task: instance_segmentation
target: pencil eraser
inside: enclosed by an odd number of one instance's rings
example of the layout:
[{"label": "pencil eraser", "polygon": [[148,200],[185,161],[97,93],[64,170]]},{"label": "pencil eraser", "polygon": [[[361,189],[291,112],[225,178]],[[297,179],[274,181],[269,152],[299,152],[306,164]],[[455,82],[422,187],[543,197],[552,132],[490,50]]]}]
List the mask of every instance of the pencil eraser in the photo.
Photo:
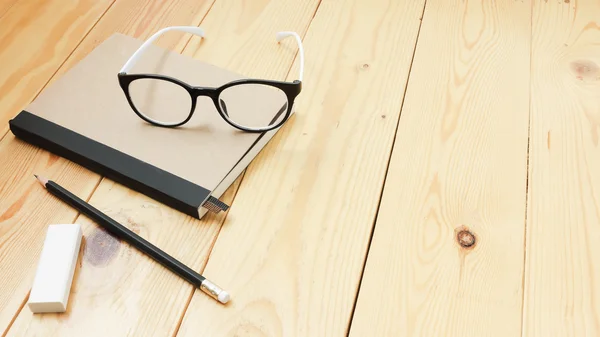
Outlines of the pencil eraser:
[{"label": "pencil eraser", "polygon": [[218,296],[218,301],[224,304],[225,304],[230,300],[230,296],[226,291],[222,291]]},{"label": "pencil eraser", "polygon": [[80,224],[53,224],[48,227],[44,244],[40,257],[27,305],[33,313],[62,312],[66,311],[73,277],[79,253],[82,236],[82,230]]}]

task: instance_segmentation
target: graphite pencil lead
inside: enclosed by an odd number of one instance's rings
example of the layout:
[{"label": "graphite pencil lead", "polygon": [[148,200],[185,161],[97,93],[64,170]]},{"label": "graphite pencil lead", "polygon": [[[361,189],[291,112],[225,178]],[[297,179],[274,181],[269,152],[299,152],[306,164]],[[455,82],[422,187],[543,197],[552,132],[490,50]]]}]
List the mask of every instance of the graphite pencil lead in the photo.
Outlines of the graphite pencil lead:
[{"label": "graphite pencil lead", "polygon": [[46,185],[48,181],[46,178],[39,176],[34,174],[34,175],[36,178],[40,183],[43,187],[46,187]]}]

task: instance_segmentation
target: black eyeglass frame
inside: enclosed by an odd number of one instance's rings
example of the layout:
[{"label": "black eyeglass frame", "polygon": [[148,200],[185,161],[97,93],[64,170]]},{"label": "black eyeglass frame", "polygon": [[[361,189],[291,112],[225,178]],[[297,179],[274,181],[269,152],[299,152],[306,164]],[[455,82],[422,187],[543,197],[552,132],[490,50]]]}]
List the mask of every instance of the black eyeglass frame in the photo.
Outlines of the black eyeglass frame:
[{"label": "black eyeglass frame", "polygon": [[[131,108],[140,118],[149,123],[157,126],[174,128],[185,124],[191,119],[194,114],[198,97],[205,96],[211,98],[218,113],[227,123],[236,128],[246,132],[260,133],[273,130],[283,125],[289,118],[292,112],[295,99],[300,93],[302,89],[302,83],[299,79],[292,82],[258,79],[243,79],[232,81],[218,87],[210,87],[194,86],[175,78],[169,76],[157,74],[129,74],[121,72],[118,75],[119,84],[122,89]],[[225,89],[235,86],[246,84],[258,84],[272,86],[279,89],[284,92],[287,98],[287,108],[284,116],[281,121],[275,124],[260,128],[250,128],[236,123],[229,119],[227,112],[223,111],[218,101],[221,94]],[[132,82],[140,79],[153,79],[167,81],[180,86],[189,93],[191,101],[191,106],[189,114],[183,121],[173,124],[167,123],[163,123],[150,119],[138,110],[133,102],[129,91],[129,87]]]},{"label": "black eyeglass frame", "polygon": [[[291,37],[295,38],[298,48],[300,59],[298,79],[292,82],[261,79],[243,79],[230,82],[218,87],[205,87],[193,86],[175,78],[164,75],[143,73],[131,74],[129,72],[145,51],[162,34],[172,31],[191,33],[203,39],[205,34],[202,28],[195,26],[169,26],[161,29],[146,40],[129,58],[118,73],[118,81],[132,110],[143,120],[153,125],[164,127],[176,127],[188,123],[196,109],[197,97],[206,96],[211,98],[218,112],[227,123],[236,128],[248,132],[265,132],[277,128],[287,121],[294,110],[296,96],[301,92],[304,69],[304,52],[301,38],[295,31],[282,31],[277,33],[275,38],[278,43],[284,39]],[[287,100],[287,107],[284,118],[277,124],[259,128],[246,127],[229,119],[225,102],[221,100],[223,107],[218,103],[221,92],[233,86],[245,84],[259,84],[276,87],[285,93]],[[129,92],[129,85],[137,79],[154,79],[166,81],[181,86],[191,95],[191,109],[186,119],[177,123],[165,123],[154,120],[137,110]],[[283,105],[273,120],[272,123],[282,114]]]}]

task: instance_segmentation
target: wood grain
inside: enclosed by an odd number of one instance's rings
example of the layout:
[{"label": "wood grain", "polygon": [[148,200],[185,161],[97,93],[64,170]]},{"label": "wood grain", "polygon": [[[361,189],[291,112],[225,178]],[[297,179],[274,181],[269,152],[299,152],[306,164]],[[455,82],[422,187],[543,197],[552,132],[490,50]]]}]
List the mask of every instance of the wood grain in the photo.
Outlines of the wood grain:
[{"label": "wood grain", "polygon": [[87,171],[73,165],[69,165],[61,159],[15,139],[12,134],[8,134],[0,144],[0,156],[5,159],[0,161],[0,269],[2,273],[0,280],[0,332],[4,333],[27,296],[32,284],[36,266],[42,247],[48,225],[54,223],[72,223],[78,212],[51,197],[36,181],[32,174],[43,172],[64,182],[65,186],[77,194],[83,196],[90,195],[96,186],[98,177]]},{"label": "wood grain", "polygon": [[279,44],[275,41],[276,32],[287,30],[296,31],[303,34],[310,23],[320,0],[291,1],[285,0],[260,0],[242,3],[234,0],[218,0],[211,10],[211,14],[206,17],[202,24],[206,34],[204,38],[193,37],[183,53],[202,61],[209,62],[220,67],[225,67],[245,76],[265,79],[284,80],[298,47],[293,39],[287,39]]},{"label": "wood grain", "polygon": [[16,2],[7,13],[0,20],[0,77],[0,136],[4,135],[8,129],[8,120],[20,112],[34,97],[80,42],[111,4],[115,0],[29,0]]},{"label": "wood grain", "polygon": [[[34,315],[23,309],[9,332],[8,336],[24,336],[42,333],[46,336],[123,336],[174,335],[193,290],[191,285],[127,245],[119,243],[83,216],[76,220],[85,226],[86,245],[76,278],[77,285],[73,290],[69,312],[65,315]],[[195,220],[108,180],[103,179],[90,201],[91,203],[128,227],[138,231],[140,235],[194,269],[202,271],[225,216],[207,217],[201,221]],[[267,55],[277,46],[271,25],[247,35],[248,43],[257,43],[258,47],[246,51],[243,56],[264,61],[260,63],[227,67],[233,71],[248,72],[249,68],[261,66],[268,70],[263,75],[284,79],[296,54],[284,49],[276,51],[283,60],[273,64],[266,64],[274,57]],[[318,1],[299,3],[289,0],[287,4],[292,10],[272,20],[272,26],[280,26],[288,22],[295,22],[290,28],[304,33],[310,22]],[[231,14],[216,5],[206,16],[215,22],[226,20]],[[112,19],[112,10],[124,10],[114,5],[95,29],[114,30],[113,26],[103,27],[105,20],[113,24],[121,21]],[[262,19],[250,5],[240,18],[248,22]],[[228,43],[226,36],[232,33],[212,30],[212,39]],[[223,60],[217,55],[202,59],[209,62],[218,63]],[[273,38],[261,46],[260,37],[270,33]],[[236,191],[239,181],[227,191],[230,199]],[[177,38],[176,34],[172,34],[172,42],[183,45]],[[239,45],[230,45],[231,52],[235,52]],[[210,25],[203,22],[202,27],[210,31]],[[196,53],[199,58],[203,55],[203,48]],[[260,4],[268,9],[269,4]],[[165,4],[168,8],[173,4]],[[111,322],[109,327],[105,322]]]},{"label": "wood grain", "polygon": [[[232,300],[227,306],[219,306],[196,290],[177,336],[344,336],[348,326],[393,139],[417,33],[423,2],[404,3],[380,0],[367,2],[323,0],[304,40],[307,64],[303,91],[297,100],[298,112],[249,167],[204,272],[231,292]],[[298,62],[289,73],[288,80],[297,79]]]},{"label": "wood grain", "polygon": [[[70,162],[26,145],[11,134],[7,134],[0,144],[0,157],[11,159],[0,166],[0,210],[4,215],[0,216],[0,242],[9,242],[0,244],[0,270],[3,270],[3,276],[0,280],[0,332],[5,330],[26,299],[48,224],[74,221],[77,213],[70,208],[59,211],[53,211],[61,203],[49,202],[54,199],[44,191],[32,193],[34,173],[46,175],[71,188],[73,192],[86,200],[100,181],[100,177],[86,170],[82,172],[80,167]],[[168,13],[173,4],[163,1],[149,2],[133,0],[121,1],[114,5],[95,28],[58,72],[58,76],[83,57],[105,38],[114,32],[119,32],[142,38],[146,38],[165,25],[180,24],[185,21],[196,25],[209,8],[210,3],[193,0],[181,1],[170,0],[181,8],[188,8],[185,12],[174,12],[167,15],[159,15],[160,20],[141,20],[134,24],[126,17],[130,16],[143,18],[152,13],[162,13],[157,9],[164,5],[164,11]],[[39,89],[34,86],[27,91],[19,92],[8,91],[1,99],[11,100],[10,95],[23,95],[19,100],[34,97]],[[166,36],[156,42],[164,47],[178,47],[182,37]],[[15,53],[19,50],[3,50],[5,54]],[[54,43],[61,41],[59,36],[52,36]],[[55,20],[61,20],[63,16],[57,16]],[[53,72],[47,74],[46,82]],[[6,69],[12,70],[10,63]],[[37,22],[32,18],[30,24]],[[11,44],[13,49],[19,46]],[[36,207],[40,202],[43,207]]]},{"label": "wood grain", "polygon": [[[6,10],[0,21],[0,90],[3,94],[0,98],[0,137],[6,133],[8,119],[17,113],[37,92],[46,82],[110,5],[113,1],[46,1],[32,0],[9,3],[4,1],[1,8]],[[58,221],[72,221],[77,213],[65,208],[59,207],[48,199],[46,194],[35,189],[32,170],[44,169],[56,175],[64,174],[67,166],[54,166],[58,158],[16,141],[12,135],[8,135],[0,145],[0,153],[3,159],[0,165],[0,251],[0,269],[3,275],[0,281],[0,331],[4,332],[21,305],[29,289],[31,272],[41,248],[47,224]],[[67,184],[77,192],[89,195],[95,186],[91,174],[82,172],[77,168],[71,167],[72,178]]]},{"label": "wood grain", "polygon": [[520,336],[526,193],[529,97],[530,4],[519,1],[459,1],[429,0],[426,7],[386,183],[349,336]]},{"label": "wood grain", "polygon": [[[10,330],[8,336],[140,336],[171,336],[179,323],[192,289],[186,281],[167,270],[126,243],[119,241],[86,217],[81,216],[75,220],[83,226],[85,240],[71,291],[71,296],[67,313],[36,315],[24,307]],[[196,267],[204,264],[215,236],[225,215],[209,215],[202,225],[190,218],[179,222],[180,214],[175,210],[166,208],[152,200],[104,178],[91,198],[90,203],[146,239],[186,264]],[[229,193],[224,199],[231,200],[233,193]]]},{"label": "wood grain", "polygon": [[4,0],[0,1],[0,18],[1,18],[8,12],[9,12],[12,7],[15,3],[19,1],[20,0]]},{"label": "wood grain", "polygon": [[587,0],[573,1],[535,1],[533,8],[532,67],[529,191],[524,316],[523,336],[574,336],[583,337],[600,335],[600,204],[600,151],[598,147],[598,130],[600,123],[600,2]]},{"label": "wood grain", "polygon": [[[158,1],[126,1],[120,0],[115,3],[94,29],[90,31],[84,42],[74,51],[72,55],[51,79],[50,83],[59,77],[106,39],[118,32],[144,40],[148,38],[162,28],[175,25],[184,25],[199,26],[215,0],[180,0]],[[192,35],[176,32],[169,32],[158,38],[154,43],[159,46],[181,52],[189,41]]]}]

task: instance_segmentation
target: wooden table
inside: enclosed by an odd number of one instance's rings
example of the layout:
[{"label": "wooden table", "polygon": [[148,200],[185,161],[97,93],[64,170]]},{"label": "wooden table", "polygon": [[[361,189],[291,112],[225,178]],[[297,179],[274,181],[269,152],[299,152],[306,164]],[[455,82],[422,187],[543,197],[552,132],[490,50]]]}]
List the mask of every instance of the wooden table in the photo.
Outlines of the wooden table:
[{"label": "wooden table", "polygon": [[[1,0],[0,5],[0,216],[0,333],[4,336],[357,336],[600,336],[600,3],[596,0],[399,1],[383,0]],[[295,54],[282,52],[272,41],[277,30],[296,30],[303,38],[306,54],[304,86],[296,114],[226,193],[225,200],[233,204],[228,213],[197,221],[63,159],[15,139],[6,123],[42,90],[115,31],[143,39],[169,25],[196,25],[207,30],[205,41],[174,32],[164,36],[156,44],[249,76],[277,79],[294,79],[299,64]],[[25,305],[48,224],[81,222],[85,237],[66,314],[33,315]],[[153,261],[100,230],[97,225],[50,196],[33,179],[34,172],[51,177],[231,292],[232,303],[222,306]]]}]

